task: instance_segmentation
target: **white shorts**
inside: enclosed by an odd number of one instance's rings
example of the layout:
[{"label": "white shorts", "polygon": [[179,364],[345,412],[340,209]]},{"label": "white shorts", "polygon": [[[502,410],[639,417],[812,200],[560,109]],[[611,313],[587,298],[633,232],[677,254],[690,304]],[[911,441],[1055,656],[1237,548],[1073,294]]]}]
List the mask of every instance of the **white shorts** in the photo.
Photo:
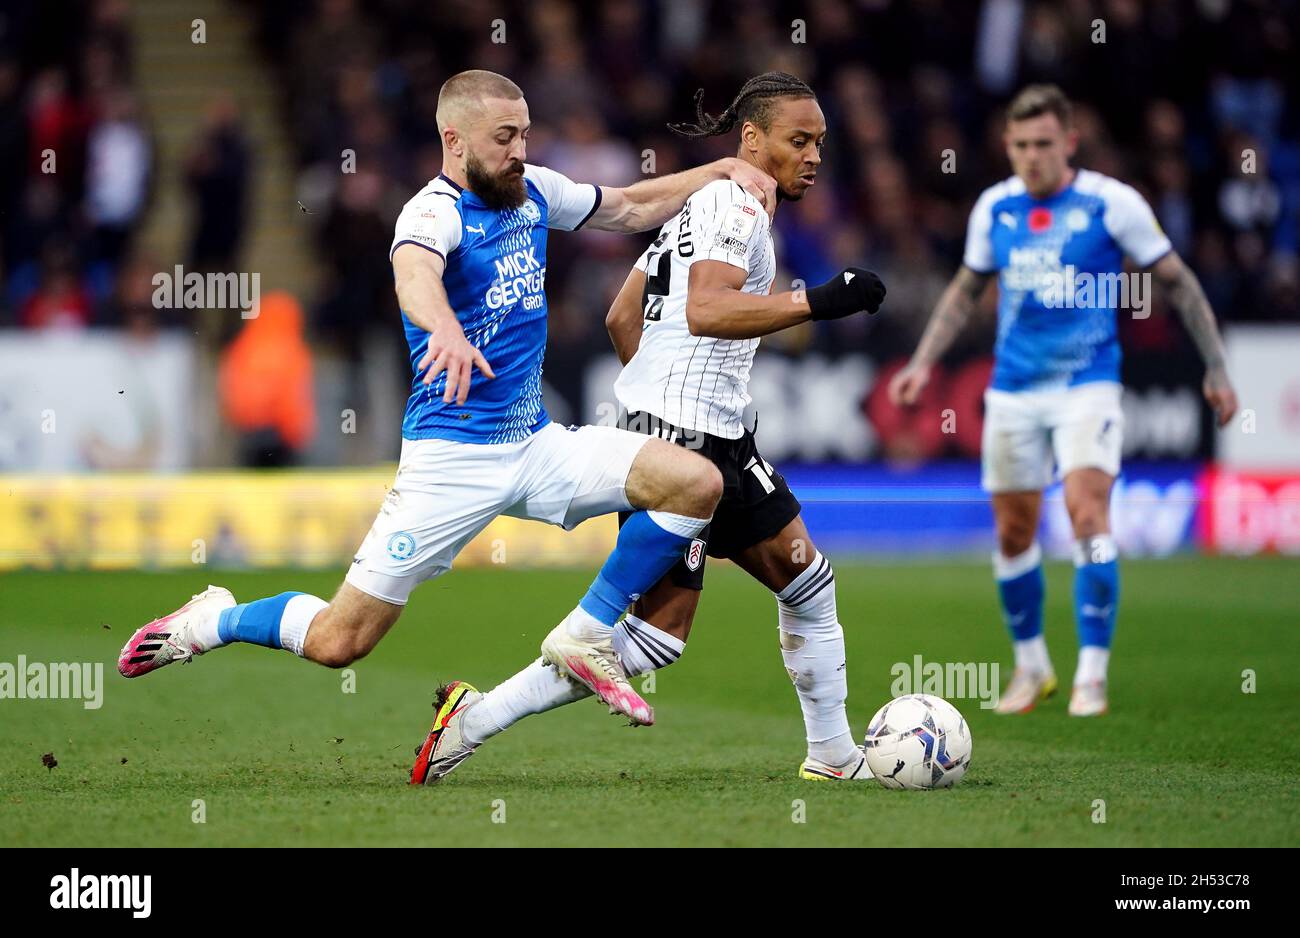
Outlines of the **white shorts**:
[{"label": "white shorts", "polygon": [[1123,415],[1121,406],[1122,386],[1112,382],[1096,382],[1058,389],[1012,392],[986,389],[982,445],[982,486],[988,492],[1041,491],[1051,483],[1054,456],[1058,479],[1079,468],[1098,468],[1113,476],[1119,474],[1122,446]]},{"label": "white shorts", "polygon": [[571,430],[552,423],[521,441],[502,444],[475,444],[437,439],[403,441],[396,479],[346,575],[346,581],[369,595],[391,603],[404,604],[417,584],[449,571],[457,554],[498,515],[504,515],[541,521],[570,529],[591,517],[632,508],[625,495],[625,483],[636,455],[651,437],[613,427],[586,426]]}]

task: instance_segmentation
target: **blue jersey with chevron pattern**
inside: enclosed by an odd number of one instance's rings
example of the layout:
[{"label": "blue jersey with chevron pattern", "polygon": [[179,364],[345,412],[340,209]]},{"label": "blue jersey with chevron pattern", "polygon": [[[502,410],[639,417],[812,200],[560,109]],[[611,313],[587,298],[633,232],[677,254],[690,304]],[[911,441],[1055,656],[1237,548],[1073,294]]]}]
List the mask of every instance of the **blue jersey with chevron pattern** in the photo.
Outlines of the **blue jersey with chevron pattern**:
[{"label": "blue jersey with chevron pattern", "polygon": [[481,351],[497,377],[490,379],[474,368],[466,404],[444,403],[445,373],[426,386],[416,368],[427,350],[428,334],[402,313],[413,376],[403,423],[404,439],[442,439],[487,444],[519,441],[549,423],[542,399],[542,376],[547,333],[547,306],[544,292],[548,228],[576,229],[593,214],[601,201],[598,187],[579,186],[554,171],[529,165],[525,172],[526,201],[517,209],[491,210],[473,192],[440,175],[407,204],[399,218],[390,255],[401,245],[409,242],[443,256],[446,263],[442,279],[448,298],[469,342]]},{"label": "blue jersey with chevron pattern", "polygon": [[1122,272],[1125,255],[1141,267],[1149,266],[1172,248],[1145,200],[1130,186],[1091,170],[1079,170],[1067,187],[1043,200],[1029,194],[1017,176],[984,190],[971,215],[963,264],[978,272],[999,274],[998,324],[992,388],[1007,391],[1073,386],[1094,381],[1120,381],[1120,360],[1115,303],[1105,301],[1106,292],[1097,290],[1098,303],[1062,303],[1059,292],[1067,276],[1073,285],[1087,278],[1097,285]]}]

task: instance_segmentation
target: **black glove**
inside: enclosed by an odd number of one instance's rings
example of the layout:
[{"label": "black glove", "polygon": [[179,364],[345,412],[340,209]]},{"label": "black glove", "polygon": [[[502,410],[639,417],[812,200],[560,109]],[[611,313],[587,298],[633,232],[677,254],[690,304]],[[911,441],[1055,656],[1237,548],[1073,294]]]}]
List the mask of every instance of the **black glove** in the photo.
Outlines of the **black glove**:
[{"label": "black glove", "polygon": [[813,320],[822,320],[842,318],[864,310],[873,315],[878,310],[886,294],[886,287],[876,274],[861,268],[849,267],[821,285],[807,289],[806,294]]}]

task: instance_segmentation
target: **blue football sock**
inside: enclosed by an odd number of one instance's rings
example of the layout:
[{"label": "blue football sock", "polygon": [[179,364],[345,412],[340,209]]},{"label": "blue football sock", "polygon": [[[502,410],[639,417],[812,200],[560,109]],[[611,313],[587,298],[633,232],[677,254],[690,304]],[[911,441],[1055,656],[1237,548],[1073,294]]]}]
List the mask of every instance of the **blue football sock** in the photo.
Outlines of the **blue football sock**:
[{"label": "blue football sock", "polygon": [[1017,557],[1007,558],[995,551],[994,565],[1005,621],[1014,641],[1026,641],[1043,633],[1043,604],[1045,591],[1040,547],[1036,541],[1030,548]]},{"label": "blue football sock", "polygon": [[708,523],[708,519],[697,519],[665,512],[644,510],[633,513],[622,526],[614,549],[580,603],[581,608],[598,621],[612,628],[630,604],[647,591],[680,559],[691,542]]},{"label": "blue football sock", "polygon": [[304,594],[291,591],[272,597],[236,605],[220,612],[218,623],[218,633],[223,643],[244,642],[277,649],[281,648],[281,619],[286,606],[292,598]]},{"label": "blue football sock", "polygon": [[1075,545],[1075,558],[1076,572],[1074,588],[1076,623],[1080,647],[1095,646],[1109,649],[1115,625],[1119,594],[1119,581],[1117,551],[1113,538],[1107,534],[1082,539]]}]

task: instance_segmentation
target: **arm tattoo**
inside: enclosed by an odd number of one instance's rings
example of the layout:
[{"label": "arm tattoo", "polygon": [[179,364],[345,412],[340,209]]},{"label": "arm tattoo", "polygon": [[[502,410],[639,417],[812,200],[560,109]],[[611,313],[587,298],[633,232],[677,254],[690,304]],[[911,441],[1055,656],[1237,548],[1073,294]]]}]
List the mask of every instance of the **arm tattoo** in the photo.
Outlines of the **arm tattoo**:
[{"label": "arm tattoo", "polygon": [[962,266],[939,300],[913,356],[913,361],[929,365],[938,361],[950,347],[974,311],[978,300],[991,276]]},{"label": "arm tattoo", "polygon": [[1169,293],[1170,300],[1176,309],[1194,341],[1208,369],[1223,368],[1225,358],[1224,349],[1213,311],[1197,278],[1181,259],[1177,259],[1161,278]]}]

